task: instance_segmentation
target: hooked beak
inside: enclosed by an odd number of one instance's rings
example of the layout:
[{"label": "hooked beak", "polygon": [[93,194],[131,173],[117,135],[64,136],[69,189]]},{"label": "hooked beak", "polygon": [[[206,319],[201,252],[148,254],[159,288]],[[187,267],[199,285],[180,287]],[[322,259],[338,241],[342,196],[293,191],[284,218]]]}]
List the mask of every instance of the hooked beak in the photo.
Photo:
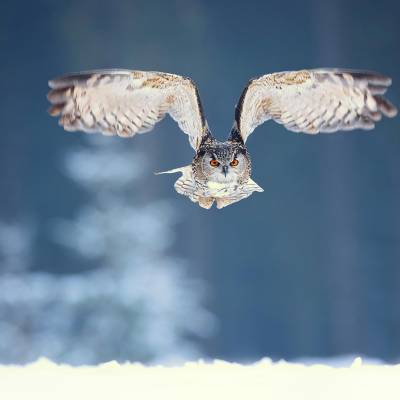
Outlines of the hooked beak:
[{"label": "hooked beak", "polygon": [[227,167],[226,165],[222,167],[222,171],[225,177],[227,176],[228,169],[228,165]]}]

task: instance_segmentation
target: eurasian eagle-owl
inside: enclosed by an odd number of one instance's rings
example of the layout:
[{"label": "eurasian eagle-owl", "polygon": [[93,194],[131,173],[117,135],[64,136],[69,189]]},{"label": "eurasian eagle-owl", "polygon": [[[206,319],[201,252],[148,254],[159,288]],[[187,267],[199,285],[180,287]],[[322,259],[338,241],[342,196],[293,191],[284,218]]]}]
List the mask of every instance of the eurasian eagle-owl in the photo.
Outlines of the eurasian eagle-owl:
[{"label": "eurasian eagle-owl", "polygon": [[168,113],[189,137],[189,141],[196,154],[190,165],[163,172],[168,173],[181,172],[182,176],[175,183],[175,190],[206,209],[210,208],[215,201],[219,209],[250,196],[255,191],[264,191],[251,178],[251,162],[245,143],[248,137],[257,126],[270,119],[284,125],[288,130],[312,134],[358,129],[373,129],[375,123],[383,116],[394,117],[398,111],[383,95],[391,83],[391,79],[377,73],[339,69],[316,69],[268,74],[249,81],[241,95],[235,111],[235,119],[229,138],[224,142],[220,142],[213,137],[206,121],[197,88],[192,80],[175,74],[116,69],[91,71],[68,75],[49,81],[51,90],[47,96],[52,105],[48,112],[53,116],[60,116],[59,123],[68,131],[100,132],[106,135],[117,135],[123,137],[131,137],[151,130]]}]

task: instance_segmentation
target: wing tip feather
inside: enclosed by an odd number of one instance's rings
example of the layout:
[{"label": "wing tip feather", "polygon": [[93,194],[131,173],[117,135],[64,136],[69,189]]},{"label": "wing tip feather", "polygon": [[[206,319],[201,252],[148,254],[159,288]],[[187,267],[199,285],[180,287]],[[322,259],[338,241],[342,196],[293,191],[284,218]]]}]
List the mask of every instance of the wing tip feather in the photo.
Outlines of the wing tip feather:
[{"label": "wing tip feather", "polygon": [[50,107],[49,107],[47,111],[49,115],[55,117],[61,114],[62,111],[64,107],[63,105],[55,104]]},{"label": "wing tip feather", "polygon": [[395,106],[388,100],[384,97],[379,95],[377,95],[373,97],[377,103],[380,112],[384,115],[389,118],[393,118],[397,115],[398,111],[397,107]]}]

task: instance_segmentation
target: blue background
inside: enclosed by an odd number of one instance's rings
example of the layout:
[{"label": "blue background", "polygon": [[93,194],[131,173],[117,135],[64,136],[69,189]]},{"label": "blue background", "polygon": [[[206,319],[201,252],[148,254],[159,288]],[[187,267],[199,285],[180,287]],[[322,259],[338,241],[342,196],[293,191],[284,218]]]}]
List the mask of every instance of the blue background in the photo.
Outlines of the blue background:
[{"label": "blue background", "polygon": [[[140,197],[145,200],[166,199],[175,210],[177,223],[173,227],[174,241],[167,254],[186,262],[188,274],[199,280],[206,289],[202,304],[214,316],[213,331],[202,337],[193,339],[203,356],[231,360],[252,360],[267,356],[274,358],[323,357],[345,354],[359,354],[395,361],[400,357],[400,121],[396,118],[378,123],[375,130],[311,136],[288,132],[282,126],[269,122],[258,128],[247,143],[253,159],[253,178],[266,191],[222,210],[205,211],[173,191],[174,176],[154,176],[152,172],[188,164],[193,154],[186,138],[170,119],[162,121],[153,131],[123,144],[147,157],[144,179],[140,184]],[[93,199],[64,173],[63,162],[66,154],[82,147],[89,151],[93,146],[84,135],[64,132],[47,113],[47,80],[67,72],[114,67],[171,72],[191,77],[197,83],[210,127],[216,137],[222,139],[228,135],[233,119],[234,107],[248,79],[268,72],[320,67],[343,67],[376,70],[394,78],[387,97],[395,104],[400,104],[399,2],[393,1],[211,1],[189,0],[161,1],[62,1],[38,0],[30,1],[3,1],[0,6],[0,121],[0,219],[6,223],[29,223],[33,228],[30,257],[24,268],[29,271],[45,272],[57,277],[77,275],[96,268],[96,261],[85,259],[53,240],[50,226],[58,219],[71,219],[79,208]],[[0,355],[0,362],[27,362],[23,352],[10,360],[6,348]],[[2,307],[0,321],[10,321],[10,310]],[[105,358],[147,359],[142,357],[109,354]],[[51,309],[34,317],[46,319]],[[23,317],[14,328],[19,329],[25,323]],[[7,271],[3,261],[0,271]]]}]

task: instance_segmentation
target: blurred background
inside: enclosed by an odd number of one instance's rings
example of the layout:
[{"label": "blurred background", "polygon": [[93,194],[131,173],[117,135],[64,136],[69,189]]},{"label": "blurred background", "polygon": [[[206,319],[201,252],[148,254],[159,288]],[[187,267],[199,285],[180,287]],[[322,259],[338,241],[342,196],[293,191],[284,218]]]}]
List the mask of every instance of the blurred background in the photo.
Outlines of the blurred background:
[{"label": "blurred background", "polygon": [[228,1],[176,0],[172,1],[126,0],[13,1],[0,3],[0,114],[2,126],[0,147],[0,363],[26,363],[43,356],[74,364],[93,364],[114,359],[147,362],[177,362],[204,357],[247,362],[265,357],[292,359],[358,354],[391,362],[400,361],[400,119],[384,120],[371,132],[358,131],[328,135],[309,136],[292,133],[271,121],[258,128],[248,142],[254,165],[253,179],[266,190],[223,210],[204,210],[173,191],[174,175],[156,176],[152,172],[189,164],[193,154],[186,137],[168,117],[150,133],[130,140],[64,132],[47,113],[47,80],[67,72],[114,67],[172,72],[191,77],[198,85],[210,128],[219,139],[226,137],[232,125],[234,108],[247,79],[267,72],[329,66],[377,70],[394,78],[387,97],[395,104],[400,105],[400,4],[396,1]]}]

